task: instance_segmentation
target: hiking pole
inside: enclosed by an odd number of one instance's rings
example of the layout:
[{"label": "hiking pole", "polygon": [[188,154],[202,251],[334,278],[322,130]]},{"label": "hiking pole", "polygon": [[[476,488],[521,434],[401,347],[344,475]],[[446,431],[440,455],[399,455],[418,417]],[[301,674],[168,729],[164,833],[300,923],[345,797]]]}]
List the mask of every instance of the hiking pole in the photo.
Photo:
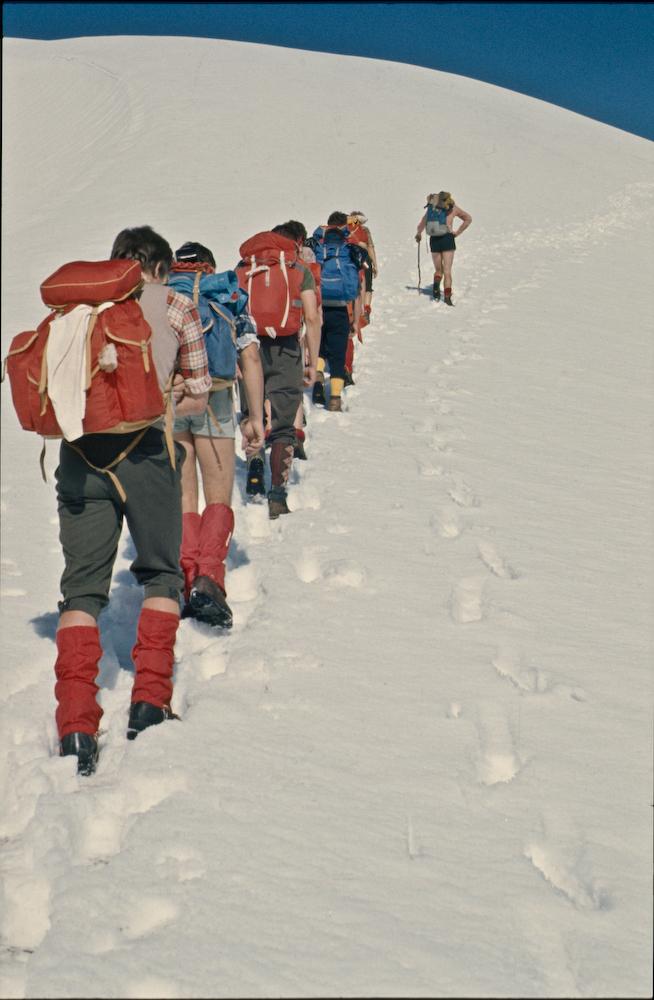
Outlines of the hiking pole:
[{"label": "hiking pole", "polygon": [[420,260],[420,241],[418,241],[418,288],[419,296],[421,293],[421,283]]}]

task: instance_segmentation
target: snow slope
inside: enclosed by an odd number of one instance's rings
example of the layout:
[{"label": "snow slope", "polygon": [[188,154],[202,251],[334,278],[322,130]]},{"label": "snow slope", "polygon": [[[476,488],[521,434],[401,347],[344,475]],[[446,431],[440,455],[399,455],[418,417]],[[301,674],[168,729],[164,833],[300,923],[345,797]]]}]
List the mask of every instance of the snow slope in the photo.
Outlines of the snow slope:
[{"label": "snow slope", "polygon": [[[140,592],[129,572],[132,542],[123,536],[110,606],[101,617],[102,755],[94,778],[77,778],[73,759],[57,758],[52,669],[61,558],[53,481],[57,446],[47,452],[48,486],[38,476],[40,442],[18,428],[6,383],[3,389],[3,962],[2,997],[432,996],[643,997],[651,995],[652,311],[652,143],[546,104],[480,83],[411,66],[203,39],[97,38],[47,42],[4,40],[4,166],[3,357],[12,336],[44,315],[37,285],[65,260],[105,258],[119,229],[149,222],[175,246],[190,238],[209,244],[222,268],[234,265],[242,240],[292,216],[313,229],[334,209],[367,211],[381,262],[372,314],[341,416],[307,405],[307,463],[293,463],[289,517],[271,524],[263,507],[244,503],[244,463],[238,460],[234,535],[226,579],[236,627],[226,636],[187,621],[180,626],[175,706],[184,721],[155,728],[128,745],[125,730]],[[453,311],[418,294],[414,231],[428,192],[445,187],[474,218],[455,255]],[[432,277],[422,245],[422,284]]]}]

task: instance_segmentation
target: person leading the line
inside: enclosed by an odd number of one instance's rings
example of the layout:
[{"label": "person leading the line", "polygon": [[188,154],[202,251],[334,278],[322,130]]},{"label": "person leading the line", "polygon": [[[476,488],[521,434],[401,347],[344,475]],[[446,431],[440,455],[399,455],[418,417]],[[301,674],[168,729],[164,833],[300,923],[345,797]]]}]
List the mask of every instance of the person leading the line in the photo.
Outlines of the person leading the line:
[{"label": "person leading the line", "polygon": [[[442,279],[444,286],[444,302],[452,307],[452,264],[456,247],[455,238],[461,235],[472,222],[472,217],[456,205],[449,192],[441,191],[438,195],[430,194],[427,199],[426,211],[417,228],[415,239],[419,243],[426,228],[430,241],[430,248],[435,269],[433,289],[433,297],[435,301],[440,300],[440,285]],[[455,218],[460,218],[462,223],[456,232],[451,231]]]}]

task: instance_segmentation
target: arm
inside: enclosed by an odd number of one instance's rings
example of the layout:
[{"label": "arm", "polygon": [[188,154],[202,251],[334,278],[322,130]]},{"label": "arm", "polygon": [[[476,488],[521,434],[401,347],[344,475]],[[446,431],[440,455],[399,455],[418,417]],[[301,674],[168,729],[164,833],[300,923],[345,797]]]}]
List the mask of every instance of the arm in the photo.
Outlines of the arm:
[{"label": "arm", "polygon": [[[209,374],[207,356],[200,318],[196,308],[190,300],[169,289],[167,300],[167,317],[170,324],[177,334],[180,346],[178,356],[177,368],[184,382],[184,391],[181,395],[179,378],[173,382],[175,399],[179,398],[180,415],[204,412],[211,387],[211,378]],[[195,396],[195,403],[190,398]]]},{"label": "arm", "polygon": [[422,234],[425,228],[426,224],[427,217],[427,213],[426,211],[420,222],[417,228],[416,236],[415,238],[417,242],[420,242]]},{"label": "arm", "polygon": [[199,394],[193,394],[185,389],[181,399],[177,402],[175,412],[177,416],[199,415],[205,412],[209,397],[209,391]]},{"label": "arm", "polygon": [[472,217],[467,213],[455,206],[453,212],[452,223],[455,217],[461,218],[463,224],[460,227],[457,232],[452,234],[456,237],[460,235],[472,223]]},{"label": "arm", "polygon": [[315,382],[318,357],[320,348],[321,328],[316,297],[314,289],[308,289],[300,293],[306,327],[306,340],[309,353],[309,364],[305,369],[305,376],[303,380],[303,385],[308,388]]},{"label": "arm", "polygon": [[366,229],[369,238],[367,246],[368,252],[372,261],[373,269],[373,277],[376,277],[378,272],[378,266],[377,261],[376,254],[370,231]]},{"label": "arm", "polygon": [[247,455],[254,454],[263,447],[265,438],[263,422],[263,405],[264,383],[263,374],[257,344],[253,343],[243,349],[240,355],[240,362],[247,399],[249,413],[241,422],[240,426],[243,436],[242,446]]}]

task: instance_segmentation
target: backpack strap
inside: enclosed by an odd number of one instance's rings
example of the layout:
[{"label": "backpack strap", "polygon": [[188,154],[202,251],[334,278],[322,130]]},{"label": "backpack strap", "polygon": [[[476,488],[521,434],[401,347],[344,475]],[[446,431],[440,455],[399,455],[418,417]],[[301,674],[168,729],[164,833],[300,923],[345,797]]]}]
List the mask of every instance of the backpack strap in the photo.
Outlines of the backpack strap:
[{"label": "backpack strap", "polygon": [[[147,427],[142,430],[122,452],[118,456],[118,457],[105,468],[99,468],[93,465],[88,459],[80,447],[72,442],[66,442],[70,447],[79,454],[90,467],[96,471],[106,473],[110,477],[120,496],[124,504],[126,501],[126,495],[116,475],[111,471],[112,467],[116,465],[126,457],[140,441],[149,428]],[[44,443],[43,455],[45,451],[45,445]]]},{"label": "backpack strap", "polygon": [[203,272],[197,271],[195,274],[193,289],[193,302],[197,309],[199,303],[199,293],[200,279]]},{"label": "backpack strap", "polygon": [[236,344],[236,321],[232,314],[228,310],[224,311],[214,302],[209,300],[209,307],[212,309],[227,322],[230,324],[233,344]]}]

